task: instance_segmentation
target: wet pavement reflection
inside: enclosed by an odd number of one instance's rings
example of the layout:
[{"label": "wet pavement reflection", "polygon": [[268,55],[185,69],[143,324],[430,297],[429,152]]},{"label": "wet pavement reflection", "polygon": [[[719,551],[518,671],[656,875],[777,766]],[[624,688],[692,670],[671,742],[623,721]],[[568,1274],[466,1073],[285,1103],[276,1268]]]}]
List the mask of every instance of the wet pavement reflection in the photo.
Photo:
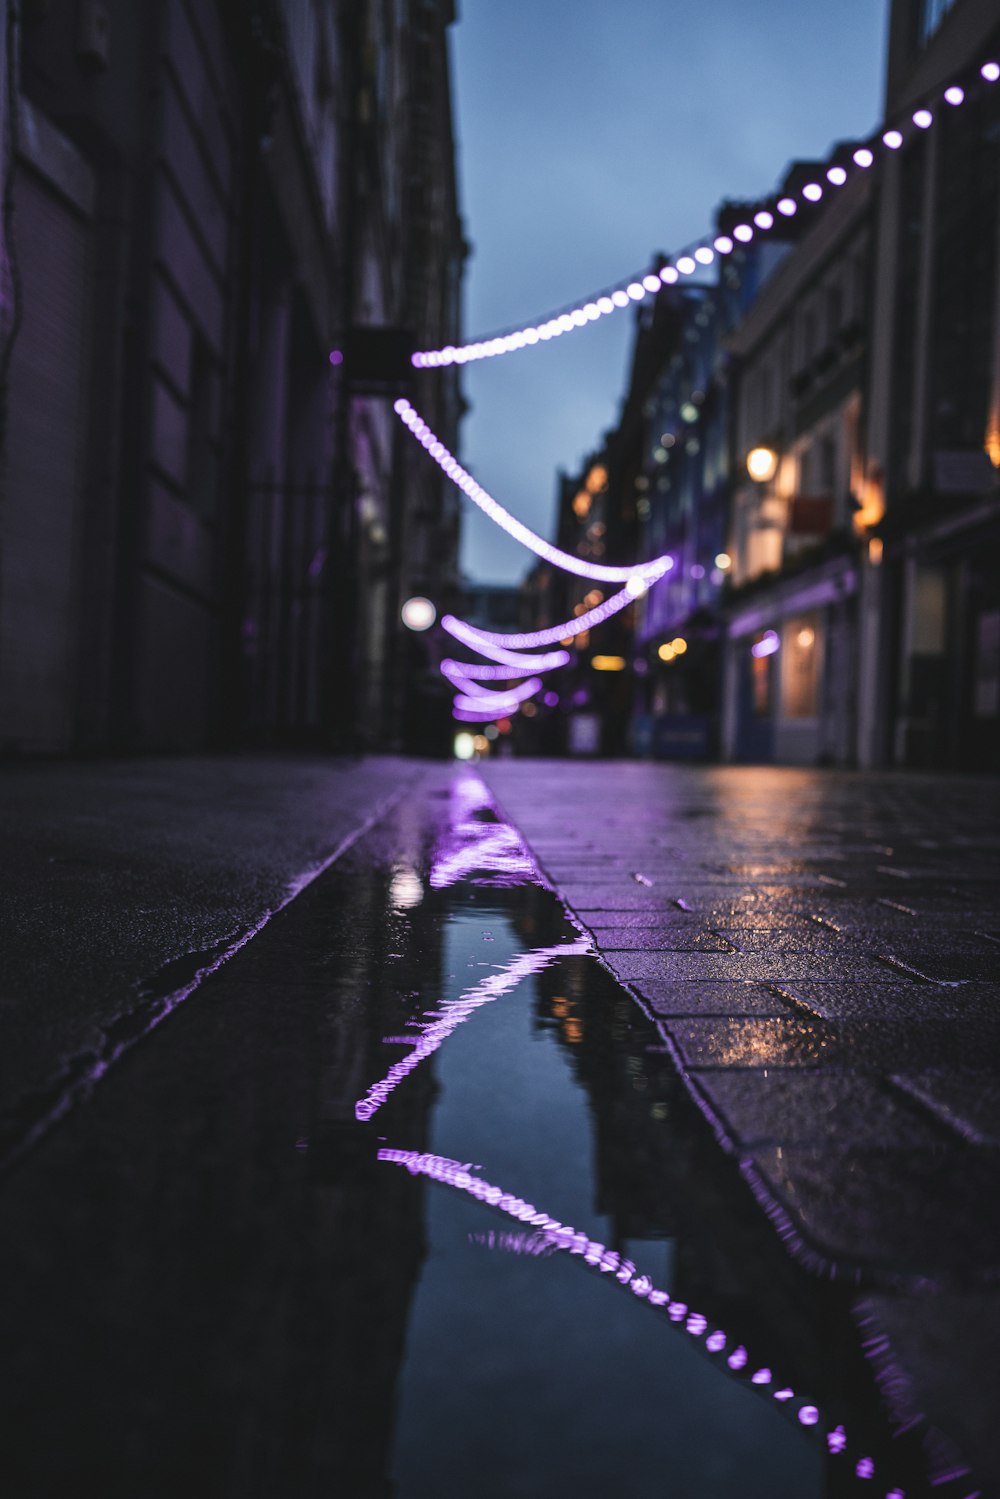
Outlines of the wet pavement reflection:
[{"label": "wet pavement reflection", "polygon": [[0,1266],[4,1295],[3,1435],[8,1492],[29,1498],[94,1491],[108,1498],[343,1495],[347,1499],[509,1499],[567,1493],[582,1499],[809,1499],[844,1494],[911,1499],[923,1492],[909,1449],[883,1426],[873,1380],[838,1290],[795,1267],[685,1091],[653,1022],[610,975],[535,872],[530,856],[472,771],[439,772],[316,882],[102,1085],[90,1106],[42,1146],[12,1182]]}]

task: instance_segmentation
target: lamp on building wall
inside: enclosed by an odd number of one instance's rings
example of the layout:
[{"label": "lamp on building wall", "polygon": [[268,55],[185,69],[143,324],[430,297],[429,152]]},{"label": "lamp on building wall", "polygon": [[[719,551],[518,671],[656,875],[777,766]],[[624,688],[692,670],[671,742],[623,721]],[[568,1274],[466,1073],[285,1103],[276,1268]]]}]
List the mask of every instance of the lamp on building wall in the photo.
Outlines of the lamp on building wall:
[{"label": "lamp on building wall", "polygon": [[747,456],[746,462],[749,475],[756,483],[767,483],[773,479],[777,470],[778,462],[778,455],[773,449],[763,446],[759,446],[751,449]]}]

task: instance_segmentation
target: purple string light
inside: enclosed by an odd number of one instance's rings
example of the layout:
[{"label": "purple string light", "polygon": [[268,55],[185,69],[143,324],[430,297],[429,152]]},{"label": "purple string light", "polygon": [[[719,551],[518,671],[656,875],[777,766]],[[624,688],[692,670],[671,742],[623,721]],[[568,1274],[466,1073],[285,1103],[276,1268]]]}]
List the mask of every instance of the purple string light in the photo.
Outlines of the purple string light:
[{"label": "purple string light", "polygon": [[661,575],[665,558],[658,558],[646,563],[629,566],[614,566],[588,562],[563,551],[541,538],[513,516],[475,480],[431,430],[406,398],[400,398],[394,404],[394,411],[448,477],[497,524],[520,543],[557,567],[581,577],[601,581],[620,582],[635,578],[652,578]]},{"label": "purple string light", "polygon": [[[465,644],[489,657],[494,649],[512,649],[531,648],[555,643],[593,628],[620,611],[648,590],[642,580],[632,579],[629,585],[594,608],[578,616],[546,629],[530,632],[505,634],[481,630],[447,614],[441,619],[442,628]],[[673,564],[672,558],[662,558],[664,574]]]},{"label": "purple string light", "polygon": [[[385,1147],[377,1150],[378,1161],[404,1166],[413,1176],[422,1175],[467,1194],[536,1229],[532,1239],[539,1247],[535,1253],[551,1248],[576,1256],[599,1273],[611,1275],[618,1283],[629,1288],[635,1296],[664,1311],[670,1319],[695,1339],[704,1339],[705,1348],[714,1355],[724,1353],[730,1340],[722,1329],[709,1330],[709,1320],[659,1288],[629,1260],[567,1224],[554,1219],[537,1207],[471,1173],[469,1164],[428,1153]],[[770,1369],[763,1365],[750,1376],[750,1382],[760,1389],[770,1388],[773,1399],[783,1404],[800,1399],[789,1386],[775,1382]],[[842,1424],[827,1432],[827,1450],[834,1456],[846,1450],[847,1438]],[[815,1405],[802,1403],[797,1412],[798,1423],[807,1428],[821,1424],[821,1413]],[[730,1352],[724,1362],[736,1374],[750,1364],[746,1349],[740,1344]],[[859,1458],[854,1471],[859,1478],[875,1479],[877,1470],[871,1457]],[[905,1499],[905,1491],[897,1487],[887,1490],[884,1499]],[[571,945],[559,951],[572,951]]]},{"label": "purple string light", "polygon": [[[657,271],[642,274],[554,315],[472,343],[416,352],[411,357],[414,368],[427,369],[475,362],[531,348],[584,328],[603,317],[625,309],[668,286],[712,263],[716,254],[724,255],[733,251],[733,239],[724,234],[711,241],[697,241]],[[926,106],[898,122],[904,129],[889,128],[853,153],[853,165],[862,171],[874,165],[875,150],[894,151],[903,143],[906,128],[927,130],[938,116]],[[752,214],[753,224],[740,224],[732,236],[745,245],[761,233],[769,233],[775,221],[768,208],[762,208]],[[990,60],[981,65],[980,76],[988,86],[1000,81],[1000,63]],[[941,97],[950,107],[958,107],[965,98],[965,90],[954,84],[944,89]],[[799,197],[806,203],[819,202],[824,190],[817,182],[804,185]],[[843,185],[849,174],[837,163],[826,168],[826,179],[834,186]],[[777,205],[780,214],[791,217],[798,207],[794,196],[786,196]]]}]

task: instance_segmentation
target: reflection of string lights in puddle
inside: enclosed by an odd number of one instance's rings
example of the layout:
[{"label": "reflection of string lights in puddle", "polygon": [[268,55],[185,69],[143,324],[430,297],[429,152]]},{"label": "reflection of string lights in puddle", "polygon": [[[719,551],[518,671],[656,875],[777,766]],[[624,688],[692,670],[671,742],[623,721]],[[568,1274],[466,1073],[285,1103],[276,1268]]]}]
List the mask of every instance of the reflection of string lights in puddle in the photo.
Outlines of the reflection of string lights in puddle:
[{"label": "reflection of string lights in puddle", "polygon": [[[471,1173],[468,1164],[428,1153],[386,1147],[378,1149],[377,1160],[403,1166],[414,1176],[422,1175],[463,1192],[536,1229],[530,1240],[540,1247],[529,1252],[540,1256],[547,1247],[580,1257],[590,1268],[611,1276],[635,1296],[664,1311],[671,1321],[695,1338],[713,1355],[726,1354],[725,1364],[735,1375],[750,1367],[749,1355],[741,1343],[729,1351],[729,1336],[720,1329],[711,1329],[707,1318],[659,1288],[629,1260],[567,1224],[554,1219],[536,1207]],[[788,1386],[776,1381],[769,1367],[760,1367],[750,1375],[750,1383],[762,1390],[769,1390],[776,1401],[791,1408],[802,1399]],[[827,1451],[836,1457],[847,1451],[848,1439],[842,1424],[825,1432]],[[815,1405],[800,1402],[796,1412],[800,1425],[809,1428],[821,1425],[822,1415]],[[855,1477],[868,1480],[876,1478],[875,1462],[866,1455],[856,1461]],[[885,1499],[906,1499],[903,1489],[896,1487],[885,1491]]]},{"label": "reflection of string lights in puddle", "polygon": [[491,974],[466,991],[456,1000],[442,1002],[440,1009],[426,1014],[430,1022],[424,1025],[411,1053],[391,1067],[383,1079],[373,1084],[355,1106],[356,1119],[363,1122],[370,1120],[401,1082],[440,1047],[456,1028],[479,1008],[509,993],[526,978],[541,971],[553,962],[565,956],[586,954],[592,950],[589,940],[581,938],[564,944],[519,954],[499,972]]}]

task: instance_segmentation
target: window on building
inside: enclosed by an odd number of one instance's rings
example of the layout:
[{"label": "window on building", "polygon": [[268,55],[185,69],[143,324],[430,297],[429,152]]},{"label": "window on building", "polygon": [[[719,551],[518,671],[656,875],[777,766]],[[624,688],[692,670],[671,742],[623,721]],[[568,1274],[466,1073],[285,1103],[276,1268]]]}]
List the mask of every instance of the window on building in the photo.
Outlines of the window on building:
[{"label": "window on building", "polygon": [[[767,717],[771,710],[771,656],[750,656],[751,684],[751,706],[754,717]],[[763,639],[763,635],[758,635],[755,639],[755,645]]]},{"label": "window on building", "polygon": [[788,619],[783,626],[780,657],[782,678],[781,683],[782,717],[798,719],[811,718],[817,716],[818,702],[820,638],[820,619],[818,613],[810,613]]}]

